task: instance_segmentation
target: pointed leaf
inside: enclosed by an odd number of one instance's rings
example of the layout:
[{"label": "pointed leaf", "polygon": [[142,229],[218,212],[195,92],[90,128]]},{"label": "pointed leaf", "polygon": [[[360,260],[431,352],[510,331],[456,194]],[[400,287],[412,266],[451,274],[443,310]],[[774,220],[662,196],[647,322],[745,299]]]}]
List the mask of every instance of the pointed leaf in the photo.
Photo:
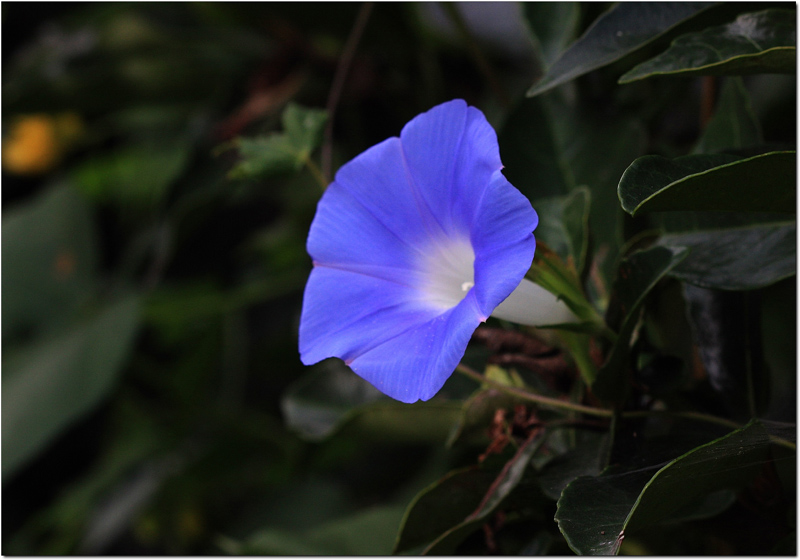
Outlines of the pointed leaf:
[{"label": "pointed leaf", "polygon": [[532,39],[543,68],[547,69],[574,38],[580,18],[580,4],[576,2],[525,2],[523,8],[528,26],[531,31]]},{"label": "pointed leaf", "polygon": [[671,271],[670,275],[697,286],[727,290],[749,290],[764,287],[796,274],[796,223],[784,222],[750,227],[666,235],[660,238],[659,245],[676,249],[682,247],[690,249],[688,256]]},{"label": "pointed leaf", "polygon": [[[507,463],[491,484],[475,510],[464,520],[442,534],[428,546],[424,549],[423,554],[430,555],[453,555],[460,543],[486,521],[489,516],[502,504],[507,504],[506,500],[512,501],[520,500],[528,507],[534,507],[535,500],[539,497],[538,486],[532,483],[522,488],[523,478],[529,466],[531,459],[544,441],[544,431],[533,432]],[[513,508],[509,503],[509,510]]]},{"label": "pointed leaf", "polygon": [[478,506],[498,473],[474,467],[449,472],[445,477],[426,488],[416,496],[409,506],[402,521],[394,551],[396,553],[419,548],[427,545],[452,528],[463,522]]},{"label": "pointed leaf", "polygon": [[586,73],[616,61],[634,52],[667,33],[675,27],[713,6],[715,3],[701,2],[661,2],[655,3],[632,2],[618,4],[595,21],[590,28],[553,63],[545,76],[528,91],[527,96],[532,97]]},{"label": "pointed leaf", "polygon": [[233,178],[259,177],[297,171],[301,169],[321,140],[321,134],[327,120],[327,113],[322,110],[304,108],[291,102],[284,111],[282,116],[283,132],[251,138],[240,137],[236,141],[242,160],[230,171],[229,176]]},{"label": "pointed leaf", "polygon": [[707,495],[723,489],[736,489],[748,483],[762,467],[768,456],[770,438],[760,423],[753,421],[745,427],[690,451],[664,465],[656,465],[621,473],[610,470],[597,477],[580,477],[566,487],[558,503],[556,519],[571,548],[579,554],[616,554],[623,539],[637,530],[660,523]]},{"label": "pointed leaf", "polygon": [[626,83],[657,75],[693,76],[698,75],[739,75],[765,73],[796,73],[796,15],[795,10],[769,9],[760,12],[743,14],[730,24],[710,28],[701,32],[691,33],[678,37],[664,53],[637,66],[620,78],[619,83]]},{"label": "pointed leaf", "polygon": [[692,153],[712,153],[719,152],[729,149],[740,149],[755,146],[763,143],[759,121],[752,107],[749,95],[741,78],[736,77],[726,79],[721,91],[714,114],[705,129],[702,136],[695,147]]},{"label": "pointed leaf", "polygon": [[781,151],[763,154],[748,158],[739,158],[725,154],[684,156],[672,160],[658,156],[644,156],[633,162],[619,180],[618,194],[623,209],[632,215],[642,211],[693,210],[768,212],[795,212],[796,200],[796,151]]}]

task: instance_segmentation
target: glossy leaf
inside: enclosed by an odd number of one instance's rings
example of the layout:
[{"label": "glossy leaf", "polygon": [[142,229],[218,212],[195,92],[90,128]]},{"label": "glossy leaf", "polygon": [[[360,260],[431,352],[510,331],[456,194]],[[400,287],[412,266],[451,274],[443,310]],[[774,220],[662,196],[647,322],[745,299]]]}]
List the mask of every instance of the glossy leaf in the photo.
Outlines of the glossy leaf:
[{"label": "glossy leaf", "polygon": [[617,336],[605,362],[598,371],[596,379],[592,385],[592,391],[603,400],[617,403],[624,402],[629,388],[628,380],[629,372],[628,358],[632,333],[639,319],[639,312],[646,297],[659,281],[663,278],[685,258],[688,251],[684,249],[671,249],[664,247],[656,247],[636,253],[620,262],[618,277],[613,286],[613,293],[616,299],[612,300],[613,311],[620,319]]},{"label": "glossy leaf", "polygon": [[671,271],[670,275],[697,286],[726,290],[749,290],[764,287],[796,274],[796,224],[784,222],[748,227],[665,235],[659,239],[659,245],[675,249],[689,248],[689,255]]},{"label": "glossy leaf", "polygon": [[796,151],[781,151],[763,154],[747,158],[740,158],[723,154],[711,155],[695,155],[680,157],[673,160],[657,156],[645,156],[634,161],[621,177],[618,188],[618,195],[624,210],[633,215],[643,211],[696,210],[767,212],[795,212],[796,200]]},{"label": "glossy leaf", "polygon": [[238,138],[237,145],[242,159],[230,172],[230,177],[235,178],[257,177],[294,171],[301,169],[321,140],[322,131],[327,120],[327,114],[324,110],[308,109],[290,102],[282,116],[283,132],[252,138]]},{"label": "glossy leaf", "polygon": [[664,465],[655,465],[626,472],[616,472],[611,469],[597,477],[580,477],[566,487],[559,501],[556,519],[571,548],[579,554],[616,554],[623,539],[640,529],[655,525],[678,513],[704,496],[723,489],[736,489],[749,482],[762,467],[769,453],[769,435],[757,421],[749,425],[690,451]]},{"label": "glossy leaf", "polygon": [[3,338],[20,333],[37,333],[42,330],[57,328],[69,322],[74,312],[92,295],[97,257],[90,210],[84,199],[69,186],[60,185],[46,191],[32,202],[4,212],[2,227],[2,294]]},{"label": "glossy leaf", "polygon": [[2,429],[3,475],[4,479],[36,454],[53,438],[69,425],[94,407],[109,391],[118,377],[123,363],[131,347],[138,325],[139,299],[134,296],[130,296],[102,310],[97,316],[62,334],[33,344],[20,351],[4,355],[2,385]]},{"label": "glossy leaf", "polygon": [[426,546],[446,532],[464,521],[479,505],[498,473],[474,467],[464,469],[453,471],[418,494],[409,506],[404,516],[394,549],[395,553],[417,549]]},{"label": "glossy leaf", "polygon": [[539,495],[537,486],[533,484],[526,484],[522,489],[523,477],[526,473],[532,458],[544,441],[544,432],[538,434],[532,433],[528,438],[517,450],[513,457],[508,461],[489,487],[474,511],[461,522],[443,533],[424,549],[423,554],[434,555],[454,555],[458,545],[468,536],[484,523],[495,510],[503,503],[511,509],[515,508],[505,500],[512,501],[521,500],[526,507],[533,507]]},{"label": "glossy leaf", "polygon": [[528,91],[527,96],[534,96],[591,71],[616,61],[648,44],[668,32],[676,26],[714,5],[706,2],[669,2],[649,3],[631,2],[618,4],[595,21],[590,28],[553,63],[544,77]]},{"label": "glossy leaf", "polygon": [[733,22],[727,25],[712,27],[701,32],[691,33],[678,37],[664,53],[637,66],[620,78],[619,83],[626,83],[657,75],[693,76],[698,75],[737,75],[767,73],[794,73],[796,69],[796,14],[794,10],[770,9],[759,12],[742,14]]},{"label": "glossy leaf", "polygon": [[702,136],[695,147],[692,153],[712,153],[719,152],[729,149],[742,149],[758,145],[763,143],[760,124],[751,104],[750,97],[741,78],[736,77],[726,79],[719,96],[714,114],[706,126]]},{"label": "glossy leaf", "polygon": [[537,477],[537,481],[545,495],[552,499],[557,501],[566,486],[580,476],[596,476],[600,474],[604,465],[605,459],[603,452],[609,438],[605,436],[578,434],[581,439],[575,447],[553,458],[541,469]]}]

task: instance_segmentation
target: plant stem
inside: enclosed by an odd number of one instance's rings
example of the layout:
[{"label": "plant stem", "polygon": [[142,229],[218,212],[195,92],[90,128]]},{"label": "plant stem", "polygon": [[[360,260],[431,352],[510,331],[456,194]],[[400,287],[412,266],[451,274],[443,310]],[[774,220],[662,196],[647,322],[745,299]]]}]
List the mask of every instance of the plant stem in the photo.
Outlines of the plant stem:
[{"label": "plant stem", "polygon": [[[593,407],[536,394],[520,388],[502,384],[488,378],[464,364],[458,364],[456,370],[482,384],[488,385],[503,392],[534,403],[546,408],[562,409],[610,419],[614,418],[615,410]],[[645,411],[630,411],[618,413],[620,418],[642,418],[654,416],[666,416],[710,423],[733,429],[739,429],[743,426],[733,421],[704,413],[688,411],[663,411],[647,410]],[[770,435],[770,440],[774,443],[792,450],[796,449],[796,444],[776,436]]]},{"label": "plant stem", "polygon": [[336,69],[326,106],[328,118],[324,132],[321,154],[321,173],[325,180],[325,186],[330,183],[332,168],[332,145],[333,127],[335,111],[342,93],[347,75],[359,42],[364,30],[373,6],[373,2],[365,2],[360,9],[344,47]]},{"label": "plant stem", "polygon": [[606,417],[610,418],[613,414],[612,410],[591,407],[531,393],[522,389],[510,386],[488,379],[483,375],[463,364],[459,364],[455,369],[482,384],[487,384],[499,390],[518,397],[538,404],[545,407],[552,408],[570,410],[596,416]]},{"label": "plant stem", "polygon": [[323,191],[327,188],[329,182],[327,181],[325,176],[317,165],[313,161],[310,157],[306,157],[304,162],[307,167],[309,171],[318,183]]}]

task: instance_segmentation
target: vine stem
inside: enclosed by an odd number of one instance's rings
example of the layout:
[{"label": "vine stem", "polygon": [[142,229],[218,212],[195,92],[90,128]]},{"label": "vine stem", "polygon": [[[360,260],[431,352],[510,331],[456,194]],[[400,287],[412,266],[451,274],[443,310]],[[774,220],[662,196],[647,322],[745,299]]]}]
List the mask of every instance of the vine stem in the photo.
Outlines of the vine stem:
[{"label": "vine stem", "polygon": [[[455,369],[461,373],[480,383],[485,384],[506,393],[537,404],[543,407],[568,410],[594,416],[612,419],[615,414],[615,410],[583,405],[532,393],[523,389],[502,384],[490,379],[466,365],[460,363]],[[710,423],[733,429],[739,429],[744,427],[734,421],[703,413],[688,411],[651,411],[629,411],[618,414],[622,418],[641,418],[653,416],[667,416]],[[790,449],[796,449],[796,444],[778,437],[770,435],[770,439],[774,443]]]},{"label": "vine stem", "polygon": [[321,171],[319,167],[315,164],[311,158],[307,156],[304,160],[305,165],[316,181],[320,186],[323,191],[326,189],[329,183],[324,175]]},{"label": "vine stem", "polygon": [[350,66],[355,55],[356,49],[367,23],[373,6],[373,2],[365,2],[360,9],[344,47],[336,69],[326,106],[328,118],[324,132],[321,153],[321,173],[325,181],[326,186],[330,183],[332,168],[332,145],[334,114],[342,93]]},{"label": "vine stem", "polygon": [[522,389],[506,385],[487,378],[471,368],[463,364],[459,364],[455,369],[482,384],[487,384],[499,390],[518,397],[538,404],[545,407],[560,409],[570,410],[596,416],[611,418],[614,415],[612,410],[586,406],[529,392]]}]

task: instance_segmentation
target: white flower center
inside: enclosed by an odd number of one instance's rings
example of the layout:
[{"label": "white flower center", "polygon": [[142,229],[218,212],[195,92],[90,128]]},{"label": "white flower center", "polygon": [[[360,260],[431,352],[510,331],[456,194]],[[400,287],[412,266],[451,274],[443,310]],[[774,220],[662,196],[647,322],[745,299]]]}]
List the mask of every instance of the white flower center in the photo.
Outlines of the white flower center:
[{"label": "white flower center", "polygon": [[422,267],[424,280],[420,287],[426,302],[435,307],[445,310],[456,306],[466,295],[474,285],[474,266],[475,256],[471,244],[468,239],[449,239],[433,244],[423,260]]}]

